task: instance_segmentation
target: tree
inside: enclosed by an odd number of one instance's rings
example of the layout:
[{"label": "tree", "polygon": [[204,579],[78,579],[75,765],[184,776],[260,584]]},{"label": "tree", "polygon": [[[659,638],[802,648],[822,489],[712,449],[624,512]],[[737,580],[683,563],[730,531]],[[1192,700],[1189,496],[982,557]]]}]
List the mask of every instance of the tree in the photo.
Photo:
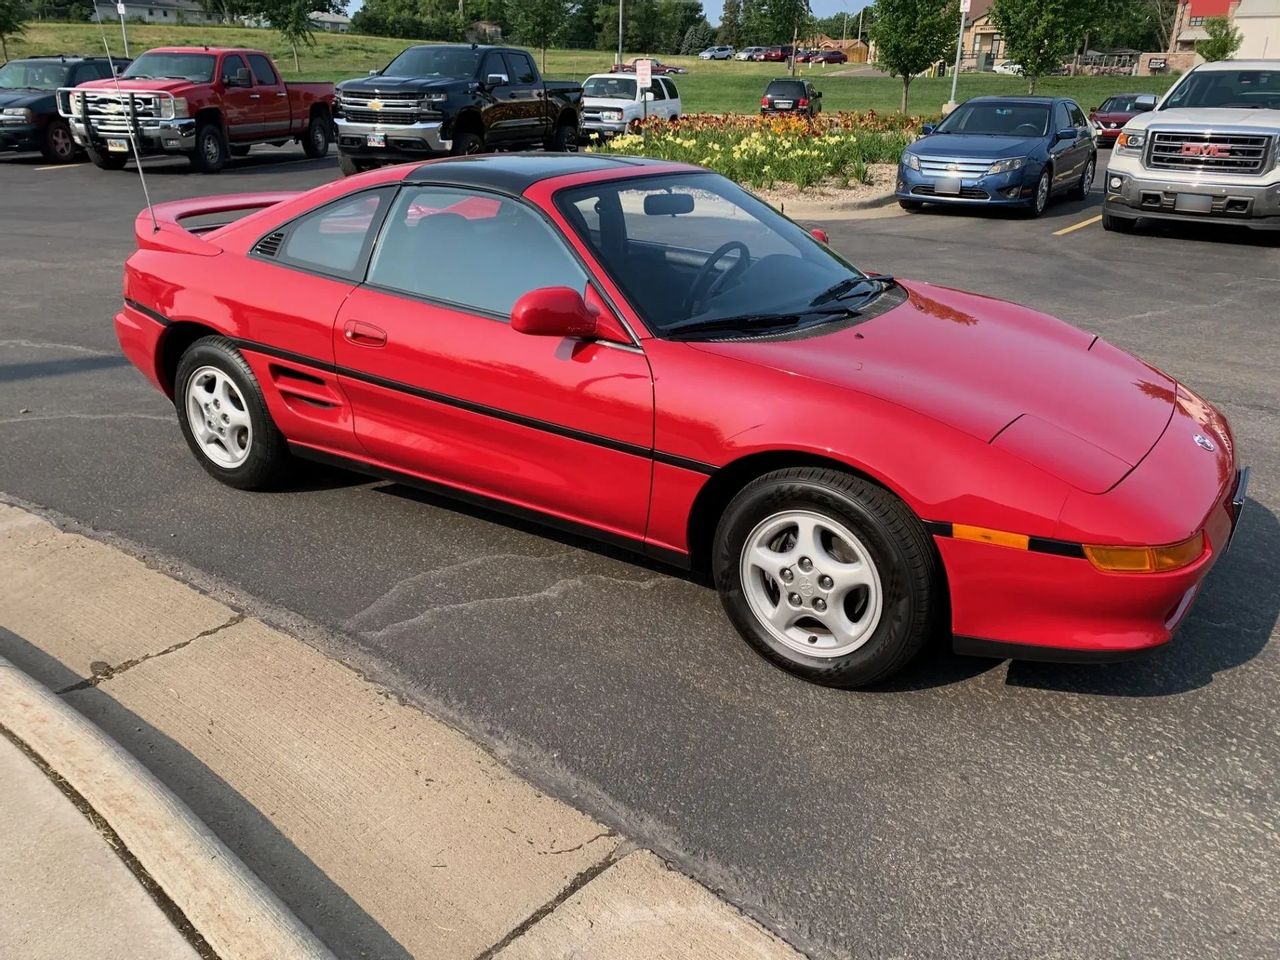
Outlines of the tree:
[{"label": "tree", "polygon": [[1204,28],[1209,38],[1196,43],[1196,52],[1208,62],[1230,59],[1236,53],[1242,42],[1242,36],[1228,17],[1208,17],[1204,22]]},{"label": "tree", "polygon": [[905,112],[908,104],[909,89],[912,79],[940,60],[946,60],[953,54],[959,23],[958,5],[952,0],[877,0],[876,17],[871,27],[871,36],[876,46],[877,66],[903,81],[901,109]]},{"label": "tree", "polygon": [[3,55],[3,61],[8,61],[7,44],[7,39],[23,37],[26,11],[22,0],[0,0],[0,51]]},{"label": "tree", "polygon": [[312,15],[319,13],[342,13],[345,8],[345,0],[252,0],[247,4],[249,13],[261,16],[269,22],[291,46],[296,72],[300,72],[298,45],[314,46]]},{"label": "tree", "polygon": [[742,43],[743,35],[743,16],[741,0],[724,0],[721,20],[717,36],[719,43],[736,47]]},{"label": "tree", "polygon": [[992,20],[1000,30],[1004,40],[1006,56],[1020,64],[1028,81],[1028,92],[1034,93],[1038,79],[1057,70],[1076,49],[1100,8],[1099,0],[996,0],[991,9]]},{"label": "tree", "polygon": [[703,19],[688,27],[681,43],[679,53],[686,55],[696,54],[710,47],[715,42],[715,33],[707,20]]},{"label": "tree", "polygon": [[510,0],[506,9],[513,29],[523,43],[540,48],[542,53],[542,69],[546,67],[546,49],[560,34],[569,18],[570,10],[570,0]]}]

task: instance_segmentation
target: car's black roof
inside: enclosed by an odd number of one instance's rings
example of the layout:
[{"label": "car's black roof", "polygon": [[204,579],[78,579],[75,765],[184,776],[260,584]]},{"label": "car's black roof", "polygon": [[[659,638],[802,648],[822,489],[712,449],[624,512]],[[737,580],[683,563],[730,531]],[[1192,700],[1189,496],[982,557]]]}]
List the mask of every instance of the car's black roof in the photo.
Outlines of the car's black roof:
[{"label": "car's black roof", "polygon": [[644,158],[572,153],[511,153],[459,157],[425,163],[408,173],[402,182],[409,184],[439,184],[487,188],[518,197],[536,182],[561,176],[628,167],[664,166],[668,162]]},{"label": "car's black roof", "polygon": [[1014,95],[1010,96],[994,95],[983,95],[967,99],[965,103],[980,102],[1010,102],[1032,104],[1051,104],[1061,101],[1072,101],[1071,97],[1052,96]]},{"label": "car's black roof", "polygon": [[[100,61],[107,61],[108,57],[95,55],[72,55],[33,55],[24,57],[12,58],[12,62],[21,61],[43,60],[69,62]],[[114,62],[121,63],[130,62],[129,58],[121,56],[111,58]]]}]

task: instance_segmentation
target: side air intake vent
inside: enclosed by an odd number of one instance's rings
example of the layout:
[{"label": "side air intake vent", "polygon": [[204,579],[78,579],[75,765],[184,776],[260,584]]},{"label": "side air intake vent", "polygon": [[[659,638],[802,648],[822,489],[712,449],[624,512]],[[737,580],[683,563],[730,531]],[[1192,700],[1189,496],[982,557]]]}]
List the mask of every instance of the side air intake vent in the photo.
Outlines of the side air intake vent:
[{"label": "side air intake vent", "polygon": [[278,231],[266,236],[257,243],[253,249],[256,254],[266,257],[275,257],[279,251],[284,238],[284,231]]}]

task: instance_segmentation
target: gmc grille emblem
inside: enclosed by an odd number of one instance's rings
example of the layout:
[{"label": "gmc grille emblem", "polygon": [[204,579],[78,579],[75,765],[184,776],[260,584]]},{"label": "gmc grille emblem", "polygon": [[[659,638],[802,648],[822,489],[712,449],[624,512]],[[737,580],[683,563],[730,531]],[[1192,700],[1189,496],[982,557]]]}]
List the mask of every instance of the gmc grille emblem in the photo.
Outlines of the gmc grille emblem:
[{"label": "gmc grille emblem", "polygon": [[1215,158],[1227,158],[1231,156],[1230,146],[1211,143],[1198,143],[1188,142],[1182,144],[1181,153],[1186,156],[1197,156]]}]

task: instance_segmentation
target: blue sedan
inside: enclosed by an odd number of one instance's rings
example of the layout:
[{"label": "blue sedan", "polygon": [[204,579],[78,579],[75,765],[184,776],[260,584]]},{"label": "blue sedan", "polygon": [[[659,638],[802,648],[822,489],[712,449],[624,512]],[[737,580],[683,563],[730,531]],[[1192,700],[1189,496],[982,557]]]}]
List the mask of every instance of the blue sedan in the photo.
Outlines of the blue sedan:
[{"label": "blue sedan", "polygon": [[1020,207],[1033,217],[1041,215],[1054,194],[1068,193],[1074,200],[1087,198],[1096,172],[1097,154],[1092,129],[1083,111],[1072,99],[1048,97],[976,97],[961,104],[937,126],[925,125],[922,138],[911,144],[902,155],[897,180],[896,196],[904,210],[920,210],[926,203]]}]

